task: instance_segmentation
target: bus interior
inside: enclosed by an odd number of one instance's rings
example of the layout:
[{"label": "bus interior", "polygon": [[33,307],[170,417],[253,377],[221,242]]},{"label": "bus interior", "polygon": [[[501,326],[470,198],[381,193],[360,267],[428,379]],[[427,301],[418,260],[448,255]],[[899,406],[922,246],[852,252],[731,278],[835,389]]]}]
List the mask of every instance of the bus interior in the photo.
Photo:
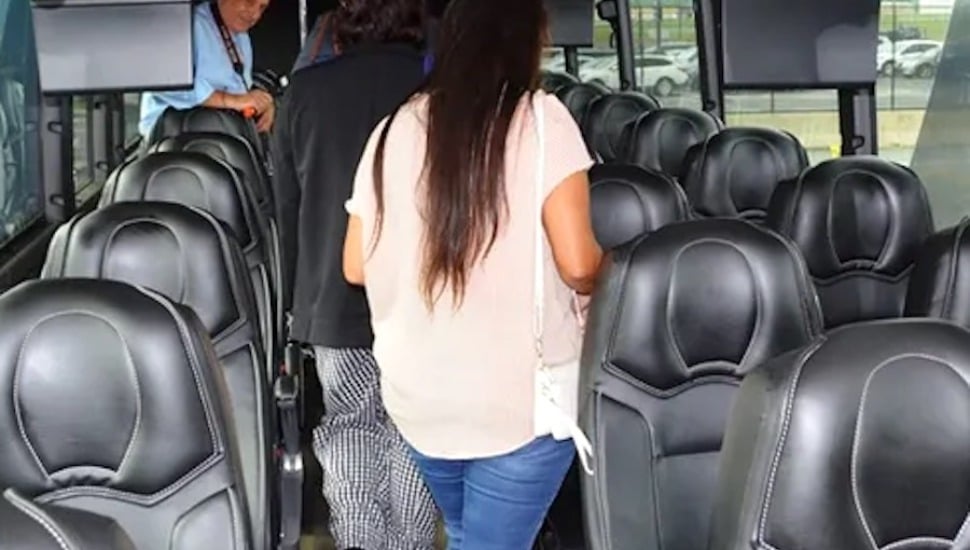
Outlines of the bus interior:
[{"label": "bus interior", "polygon": [[[538,536],[536,550],[751,550],[934,549],[970,547],[970,290],[969,264],[970,160],[970,0],[547,0],[553,41],[542,56],[543,88],[567,105],[597,162],[590,172],[593,230],[608,255],[592,301],[582,354],[581,425],[594,443],[595,475],[573,466]],[[166,113],[147,139],[138,130],[140,93],[191,86],[191,0],[0,0],[0,549],[53,548],[232,549],[333,549],[310,433],[322,411],[319,383],[307,349],[287,338],[271,158],[251,119],[206,107]],[[252,32],[256,85],[282,98],[291,68],[316,17],[338,5],[332,0],[273,0]]]}]

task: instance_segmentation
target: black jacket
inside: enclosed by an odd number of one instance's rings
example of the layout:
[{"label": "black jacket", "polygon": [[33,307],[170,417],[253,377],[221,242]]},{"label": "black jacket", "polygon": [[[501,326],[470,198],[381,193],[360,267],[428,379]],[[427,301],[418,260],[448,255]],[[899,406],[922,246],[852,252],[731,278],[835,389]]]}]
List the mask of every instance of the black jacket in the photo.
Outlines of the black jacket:
[{"label": "black jacket", "polygon": [[342,254],[348,217],[343,205],[351,194],[357,166],[369,136],[380,120],[389,114],[418,88],[423,78],[423,57],[418,49],[402,44],[362,45],[346,51],[334,59],[295,72],[277,114],[271,146],[275,168],[274,183],[281,237],[285,288],[290,288],[285,305],[293,314],[291,337],[297,341],[333,348],[371,347],[373,339],[369,310],[363,289],[348,284],[343,277]]}]

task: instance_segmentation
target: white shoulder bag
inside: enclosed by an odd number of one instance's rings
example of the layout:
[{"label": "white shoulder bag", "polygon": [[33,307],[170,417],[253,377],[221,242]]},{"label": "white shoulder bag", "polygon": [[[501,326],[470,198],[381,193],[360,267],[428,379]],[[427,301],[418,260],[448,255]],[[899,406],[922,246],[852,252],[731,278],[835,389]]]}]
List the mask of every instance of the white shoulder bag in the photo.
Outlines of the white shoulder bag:
[{"label": "white shoulder bag", "polygon": [[539,153],[536,172],[535,195],[536,208],[534,310],[533,332],[537,356],[537,364],[535,384],[535,427],[537,436],[551,435],[558,440],[572,439],[584,469],[588,475],[594,475],[590,464],[592,457],[592,445],[578,425],[578,418],[580,365],[578,359],[559,364],[551,365],[546,363],[543,351],[544,295],[544,249],[545,233],[542,221],[542,208],[544,200],[545,154],[544,108],[540,92],[532,95],[532,105],[537,128]]}]

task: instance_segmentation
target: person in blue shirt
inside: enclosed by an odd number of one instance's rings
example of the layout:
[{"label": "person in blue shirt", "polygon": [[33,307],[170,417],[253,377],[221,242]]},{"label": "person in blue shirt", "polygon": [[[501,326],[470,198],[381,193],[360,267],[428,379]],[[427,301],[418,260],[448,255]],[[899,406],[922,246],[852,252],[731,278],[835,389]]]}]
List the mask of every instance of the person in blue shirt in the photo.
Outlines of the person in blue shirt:
[{"label": "person in blue shirt", "polygon": [[139,132],[147,137],[163,112],[170,107],[181,111],[200,106],[234,110],[254,115],[259,132],[267,132],[271,129],[275,113],[273,98],[265,91],[251,89],[253,59],[252,46],[248,32],[260,19],[270,0],[213,0],[199,4],[194,8],[193,27],[193,62],[195,71],[194,86],[187,90],[142,93]]}]

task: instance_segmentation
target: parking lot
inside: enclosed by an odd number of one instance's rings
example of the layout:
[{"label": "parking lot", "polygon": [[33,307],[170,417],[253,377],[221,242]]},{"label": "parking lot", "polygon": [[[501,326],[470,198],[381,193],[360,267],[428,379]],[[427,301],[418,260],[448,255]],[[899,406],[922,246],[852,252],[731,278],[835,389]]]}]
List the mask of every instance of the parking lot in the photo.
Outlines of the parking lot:
[{"label": "parking lot", "polygon": [[[833,90],[811,90],[805,91],[764,92],[734,91],[725,93],[726,112],[781,112],[804,111],[837,111],[837,93]],[[911,79],[899,77],[897,78],[880,78],[877,84],[877,104],[880,109],[926,109],[932,87],[933,79]],[[680,93],[663,99],[664,105],[698,108],[700,104],[699,93],[695,91],[685,90]]]}]

